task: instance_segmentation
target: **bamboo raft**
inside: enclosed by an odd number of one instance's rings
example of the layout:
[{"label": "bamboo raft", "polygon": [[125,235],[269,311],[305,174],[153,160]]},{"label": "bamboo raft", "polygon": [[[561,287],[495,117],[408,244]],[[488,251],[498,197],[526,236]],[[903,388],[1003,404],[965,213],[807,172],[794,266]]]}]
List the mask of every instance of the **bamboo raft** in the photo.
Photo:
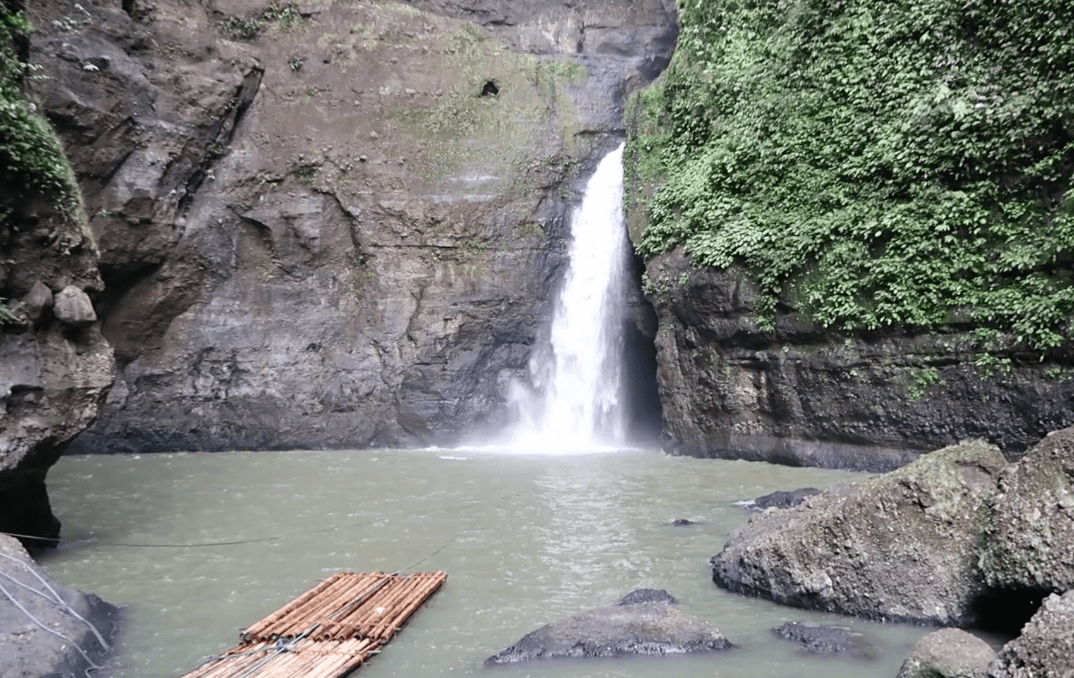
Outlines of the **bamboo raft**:
[{"label": "bamboo raft", "polygon": [[210,658],[183,678],[339,678],[352,672],[389,642],[413,613],[441,587],[448,575],[444,572],[405,574],[361,573],[340,572],[331,576],[313,588],[240,633],[240,644],[224,653]]}]

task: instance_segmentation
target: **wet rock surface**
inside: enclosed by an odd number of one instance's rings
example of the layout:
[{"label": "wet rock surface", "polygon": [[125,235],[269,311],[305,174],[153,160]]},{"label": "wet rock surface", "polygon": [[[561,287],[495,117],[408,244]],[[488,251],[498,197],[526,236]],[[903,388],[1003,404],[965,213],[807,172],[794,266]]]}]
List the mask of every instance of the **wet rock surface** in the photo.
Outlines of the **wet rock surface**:
[{"label": "wet rock surface", "polygon": [[1004,646],[995,662],[990,665],[988,675],[993,678],[1066,678],[1074,675],[1074,590],[1061,595],[1053,594],[1045,599],[1040,609],[1022,630],[1021,635]]},{"label": "wet rock surface", "polygon": [[118,627],[118,609],[94,595],[81,593],[55,583],[42,573],[15,540],[0,535],[0,678],[39,678],[43,676],[83,676],[103,662],[111,654],[111,646]]},{"label": "wet rock surface", "polygon": [[1006,590],[1041,590],[1061,593],[1074,588],[1074,429],[1066,429],[1048,435],[1019,462],[1005,469],[999,476],[999,489],[992,503],[994,515],[987,533],[980,566],[990,587]]},{"label": "wet rock surface", "polygon": [[[664,413],[665,448],[696,456],[761,460],[790,465],[887,471],[907,463],[922,453],[967,439],[982,439],[994,443],[1012,460],[1047,433],[1074,423],[1074,381],[1062,361],[1052,364],[978,351],[971,337],[960,333],[915,336],[909,333],[840,334],[809,325],[788,307],[777,313],[774,334],[764,334],[751,317],[758,298],[754,285],[739,270],[694,269],[681,249],[646,262],[649,294],[659,317],[657,382]],[[976,363],[1004,365],[1002,377]]]},{"label": "wet rock surface", "polygon": [[761,510],[769,508],[790,508],[799,504],[808,497],[820,494],[821,490],[814,488],[800,488],[789,491],[778,491],[765,495],[745,504],[746,508]]},{"label": "wet rock surface", "polygon": [[713,579],[720,587],[794,606],[860,616],[880,620],[965,626],[978,622],[981,612],[974,603],[987,589],[977,568],[979,543],[990,518],[989,502],[995,492],[996,478],[1006,461],[995,447],[973,441],[933,452],[898,470],[852,486],[841,487],[807,499],[797,507],[757,514],[731,536],[721,553],[711,559]]},{"label": "wet rock surface", "polygon": [[267,13],[261,0],[224,0],[211,8],[168,1],[134,5],[90,0],[79,11],[59,2],[34,3],[33,57],[49,78],[36,84],[37,94],[70,151],[100,248],[105,290],[95,308],[122,367],[101,419],[74,444],[79,452],[311,448],[451,442],[463,431],[489,430],[504,422],[509,384],[527,380],[529,356],[542,337],[564,260],[569,218],[582,179],[621,138],[624,95],[657,75],[675,43],[675,8],[672,2],[401,2],[382,0]]},{"label": "wet rock surface", "polygon": [[514,644],[486,660],[486,666],[514,663],[539,659],[629,656],[634,655],[671,655],[722,650],[732,647],[730,643],[714,626],[680,611],[670,594],[663,590],[641,589],[630,593],[616,604],[554,622],[526,635]]},{"label": "wet rock surface", "polygon": [[659,603],[678,604],[678,600],[665,590],[644,588],[645,589],[637,589],[629,593],[617,602],[616,604],[621,606],[643,604],[641,603]]},{"label": "wet rock surface", "polygon": [[800,644],[810,652],[818,654],[830,654],[848,651],[851,647],[851,640],[848,630],[822,625],[814,625],[797,622],[788,622],[772,630],[777,637]]},{"label": "wet rock surface", "polygon": [[986,642],[961,629],[942,629],[923,636],[914,646],[909,655],[902,665],[896,678],[986,678],[989,665],[996,657],[996,653]]}]

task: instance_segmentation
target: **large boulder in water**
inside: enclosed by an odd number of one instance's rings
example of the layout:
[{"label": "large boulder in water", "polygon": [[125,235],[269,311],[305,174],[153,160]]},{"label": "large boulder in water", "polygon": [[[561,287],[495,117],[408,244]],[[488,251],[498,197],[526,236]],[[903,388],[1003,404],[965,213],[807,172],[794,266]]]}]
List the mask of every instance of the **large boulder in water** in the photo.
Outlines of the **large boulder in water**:
[{"label": "large boulder in water", "polygon": [[486,660],[486,665],[504,664],[547,658],[605,657],[635,655],[669,655],[721,650],[731,647],[730,642],[715,628],[706,622],[681,611],[670,594],[663,590],[640,589],[627,595],[617,604],[566,618],[549,624],[526,635],[514,644]]},{"label": "large boulder in water", "polygon": [[987,643],[967,632],[959,629],[948,628],[932,632],[922,637],[913,647],[910,654],[902,665],[896,678],[987,678],[988,667],[996,658],[996,654]]},{"label": "large boulder in water", "polygon": [[1038,611],[1024,627],[1020,636],[1005,645],[998,658],[989,668],[989,675],[993,678],[1069,678],[1074,675],[1074,589],[1060,596],[1053,594],[1046,598]]},{"label": "large boulder in water", "polygon": [[994,517],[988,530],[981,559],[981,567],[988,584],[998,589],[1017,590],[1038,590],[1061,593],[1074,588],[1074,428],[1068,428],[1048,435],[1020,461],[1004,470],[999,477],[999,490],[993,502]]},{"label": "large boulder in water", "polygon": [[905,467],[854,486],[837,489],[809,498],[793,509],[772,509],[753,517],[729,539],[722,552],[710,560],[715,584],[736,592],[770,599],[779,603],[882,620],[966,626],[978,620],[973,603],[986,589],[977,565],[979,541],[989,522],[989,502],[995,492],[996,478],[1006,461],[997,448],[981,442],[967,442],[925,455]]},{"label": "large boulder in water", "polygon": [[116,634],[117,608],[95,596],[64,587],[52,581],[40,571],[16,540],[0,534],[0,678],[36,678],[42,676],[85,676],[110,653],[111,638]]}]

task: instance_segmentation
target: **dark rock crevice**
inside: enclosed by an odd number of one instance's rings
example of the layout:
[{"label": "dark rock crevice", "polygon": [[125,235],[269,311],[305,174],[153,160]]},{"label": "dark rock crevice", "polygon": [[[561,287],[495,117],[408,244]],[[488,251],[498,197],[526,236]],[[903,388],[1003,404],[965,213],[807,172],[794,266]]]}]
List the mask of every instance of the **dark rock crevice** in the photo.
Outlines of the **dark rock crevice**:
[{"label": "dark rock crevice", "polygon": [[1001,634],[1008,637],[1015,637],[1038,610],[1042,602],[1052,591],[1048,589],[1031,587],[1025,588],[1000,588],[986,587],[971,603],[972,613],[976,619],[975,627],[985,631]]},{"label": "dark rock crevice", "polygon": [[658,359],[655,342],[657,330],[657,318],[654,308],[641,292],[643,266],[639,256],[631,257],[629,298],[626,303],[627,314],[623,324],[624,348],[623,378],[626,395],[626,419],[628,423],[628,439],[633,443],[646,446],[659,444],[663,415],[657,378]]}]

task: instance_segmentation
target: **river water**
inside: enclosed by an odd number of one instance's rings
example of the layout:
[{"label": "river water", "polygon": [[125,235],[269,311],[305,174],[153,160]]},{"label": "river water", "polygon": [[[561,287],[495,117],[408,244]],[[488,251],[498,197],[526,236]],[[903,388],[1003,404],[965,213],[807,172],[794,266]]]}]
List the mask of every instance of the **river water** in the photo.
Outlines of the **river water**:
[{"label": "river water", "polygon": [[[749,514],[732,502],[799,486],[824,487],[862,477],[848,472],[784,467],[740,461],[704,460],[631,450],[575,455],[507,454],[490,449],[322,452],[255,452],[66,457],[53,468],[48,481],[66,541],[41,562],[54,579],[124,606],[129,626],[111,675],[136,678],[177,676],[237,642],[237,632],[335,571],[447,571],[448,582],[385,649],[357,673],[365,678],[448,676],[618,677],[891,678],[924,629],[807,612],[726,593],[712,584],[706,562]],[[540,662],[485,670],[481,661],[544,623],[611,603],[638,587],[664,588],[679,598],[685,610],[715,624],[738,647],[730,651],[691,657]],[[874,659],[810,656],[768,630],[789,620],[814,621],[851,627],[873,648]],[[682,517],[698,523],[678,528],[667,523]]]}]

